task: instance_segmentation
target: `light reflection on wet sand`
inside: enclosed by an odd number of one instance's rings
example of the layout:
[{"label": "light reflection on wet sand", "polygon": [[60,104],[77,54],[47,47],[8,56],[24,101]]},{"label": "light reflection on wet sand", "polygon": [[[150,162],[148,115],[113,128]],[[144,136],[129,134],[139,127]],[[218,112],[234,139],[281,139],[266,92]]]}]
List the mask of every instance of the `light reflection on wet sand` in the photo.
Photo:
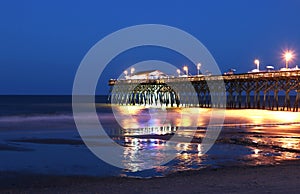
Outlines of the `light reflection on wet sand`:
[{"label": "light reflection on wet sand", "polygon": [[[176,108],[167,110],[167,116],[162,125],[159,115],[152,114],[142,109],[134,108],[135,121],[124,120],[124,139],[125,145],[130,145],[125,148],[124,157],[137,157],[139,151],[148,150],[152,150],[153,158],[160,158],[160,149],[166,145],[166,141],[178,130],[180,135],[185,136],[195,135],[192,143],[181,142],[177,142],[178,152],[177,157],[168,166],[172,166],[171,169],[167,167],[163,168],[165,170],[174,171],[192,169],[199,169],[206,165],[246,165],[275,164],[283,160],[300,159],[300,113],[292,112],[281,112],[273,111],[248,109],[242,110],[226,110],[226,114],[222,132],[213,148],[206,154],[202,154],[200,144],[211,116],[211,109],[201,109],[196,111],[192,108],[187,109],[183,108],[179,109]],[[143,164],[142,157],[138,159],[142,162],[133,164],[128,163],[128,171],[137,171],[141,169]],[[196,133],[190,128],[198,127]],[[162,171],[162,167],[158,166],[156,171]],[[143,128],[140,126],[148,126]]]}]

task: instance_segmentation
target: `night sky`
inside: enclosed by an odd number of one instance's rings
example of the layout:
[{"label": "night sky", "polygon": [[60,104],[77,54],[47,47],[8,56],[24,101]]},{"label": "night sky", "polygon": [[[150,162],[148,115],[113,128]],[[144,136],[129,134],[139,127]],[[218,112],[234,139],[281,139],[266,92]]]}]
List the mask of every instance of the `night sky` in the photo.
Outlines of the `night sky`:
[{"label": "night sky", "polygon": [[[75,73],[82,59],[92,46],[107,35],[115,31],[129,26],[141,24],[161,24],[173,26],[188,32],[200,40],[208,49],[216,60],[223,73],[233,66],[239,72],[246,72],[255,68],[253,60],[258,57],[261,61],[261,66],[274,65],[276,69],[284,67],[284,62],[281,58],[281,52],[286,49],[293,49],[296,53],[300,53],[300,0],[263,0],[190,1],[128,1],[74,1],[2,0],[0,4],[0,63],[1,67],[0,76],[0,94],[71,94]],[[97,94],[107,94],[107,80],[118,76],[127,67],[139,61],[149,59],[156,59],[165,60],[181,68],[187,61],[168,51],[164,51],[160,48],[143,48],[130,50],[112,61],[100,79]],[[292,62],[291,67],[299,63],[299,57]]]}]

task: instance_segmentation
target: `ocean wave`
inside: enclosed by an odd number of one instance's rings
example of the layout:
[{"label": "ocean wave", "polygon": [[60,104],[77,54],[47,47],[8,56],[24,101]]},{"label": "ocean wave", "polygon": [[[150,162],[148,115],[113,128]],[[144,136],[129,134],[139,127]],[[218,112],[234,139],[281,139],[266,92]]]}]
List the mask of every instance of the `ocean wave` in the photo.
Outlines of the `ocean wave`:
[{"label": "ocean wave", "polygon": [[71,114],[42,114],[38,115],[23,115],[5,116],[1,116],[0,119],[0,123],[7,122],[16,122],[33,121],[41,121],[58,120],[73,120],[73,115]]},{"label": "ocean wave", "polygon": [[[74,120],[73,114],[71,113],[55,113],[51,114],[22,114],[16,115],[0,116],[0,123],[9,122],[17,122],[36,121],[61,121]],[[98,113],[97,115],[100,121],[103,120],[111,120],[115,119],[115,118],[113,114],[105,113]],[[83,119],[88,119],[94,116],[93,114],[89,113],[84,113],[79,116]]]}]

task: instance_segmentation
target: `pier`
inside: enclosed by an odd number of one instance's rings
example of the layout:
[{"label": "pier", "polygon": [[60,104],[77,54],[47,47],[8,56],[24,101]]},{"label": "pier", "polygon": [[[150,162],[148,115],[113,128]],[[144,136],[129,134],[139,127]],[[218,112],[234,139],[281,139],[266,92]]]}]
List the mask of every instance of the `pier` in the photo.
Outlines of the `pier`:
[{"label": "pier", "polygon": [[[113,79],[109,80],[110,91],[109,98],[110,101],[121,105],[154,105],[172,107],[204,107],[227,108],[247,108],[275,110],[298,111],[300,96],[300,70],[291,70],[287,71],[279,71],[261,72],[240,74],[224,75],[199,75],[184,77],[172,77],[153,79],[131,79],[117,80]],[[211,99],[212,95],[218,98],[227,98],[226,103],[212,102]],[[194,91],[179,92],[178,88],[187,88],[190,83],[193,87]],[[225,88],[225,92],[216,92],[221,83]]]}]

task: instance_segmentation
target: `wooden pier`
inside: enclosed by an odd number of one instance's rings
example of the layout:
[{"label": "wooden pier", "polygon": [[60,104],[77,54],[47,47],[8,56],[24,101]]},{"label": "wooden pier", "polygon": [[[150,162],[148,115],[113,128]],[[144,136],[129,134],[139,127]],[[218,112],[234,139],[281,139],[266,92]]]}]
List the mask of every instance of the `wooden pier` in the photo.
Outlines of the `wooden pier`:
[{"label": "wooden pier", "polygon": [[[151,79],[137,80],[133,79],[119,80],[109,79],[110,92],[109,96],[110,102],[126,105],[161,105],[173,107],[173,106],[198,107],[236,108],[247,108],[294,111],[298,111],[300,96],[300,70],[294,70],[290,71],[282,71],[262,72],[241,74],[225,75],[219,75],[203,76],[203,75],[184,77],[172,77],[157,79]],[[217,98],[225,98],[228,100],[212,103],[211,99],[212,95],[217,96]],[[220,85],[226,88],[222,92],[215,92]],[[189,88],[188,85],[193,85],[193,92],[189,89],[180,92],[182,88]]]}]

